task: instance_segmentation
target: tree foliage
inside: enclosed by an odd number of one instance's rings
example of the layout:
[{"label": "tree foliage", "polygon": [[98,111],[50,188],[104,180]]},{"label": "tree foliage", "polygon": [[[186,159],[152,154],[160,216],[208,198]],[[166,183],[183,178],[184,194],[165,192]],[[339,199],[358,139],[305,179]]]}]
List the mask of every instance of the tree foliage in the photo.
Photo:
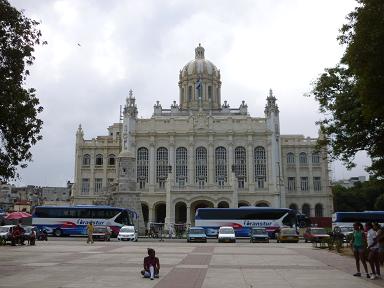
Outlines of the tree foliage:
[{"label": "tree foliage", "polygon": [[380,210],[384,210],[384,181],[373,180],[362,183],[357,183],[354,187],[350,188],[346,188],[339,185],[333,186],[332,189],[334,205],[334,211],[361,211]]},{"label": "tree foliage", "polygon": [[40,41],[41,33],[37,28],[39,23],[26,17],[24,14],[13,7],[5,0],[0,0],[0,180],[5,180],[18,177],[17,167],[26,168],[26,162],[32,160],[31,148],[37,141],[41,139],[40,131],[42,127],[42,120],[37,117],[43,108],[39,105],[39,101],[33,88],[28,89],[24,87],[26,78],[29,74],[28,66],[32,65],[35,59],[33,55],[35,45],[46,44]]},{"label": "tree foliage", "polygon": [[330,148],[329,153],[332,159],[341,159],[349,169],[355,166],[353,162],[355,154],[359,151],[367,151],[373,163],[367,170],[378,177],[384,177],[384,35],[384,0],[357,0],[358,6],[347,17],[348,22],[340,30],[341,34],[338,38],[341,44],[346,46],[345,52],[338,65],[332,68],[327,68],[323,74],[314,82],[312,94],[319,103],[319,110],[325,116],[318,123],[324,136],[319,142],[319,146],[326,146]]}]

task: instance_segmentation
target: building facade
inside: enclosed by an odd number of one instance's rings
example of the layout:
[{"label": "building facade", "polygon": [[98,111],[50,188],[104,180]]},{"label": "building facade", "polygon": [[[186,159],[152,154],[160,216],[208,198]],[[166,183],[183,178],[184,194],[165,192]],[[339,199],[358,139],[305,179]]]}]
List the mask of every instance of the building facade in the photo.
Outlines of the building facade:
[{"label": "building facade", "polygon": [[[248,106],[243,100],[237,108],[231,108],[227,101],[222,102],[220,72],[215,65],[205,59],[205,50],[199,45],[195,50],[195,59],[186,64],[179,73],[179,103],[174,102],[168,110],[157,101],[151,118],[141,119],[137,118],[138,110],[131,90],[126,100],[121,123],[115,123],[108,128],[108,135],[86,140],[81,125],[76,134],[75,174],[72,197],[74,204],[113,204],[121,207],[124,199],[117,195],[135,193],[135,201],[139,201],[144,222],[194,223],[195,209],[202,207],[223,207],[256,206],[287,207],[293,208],[310,216],[330,216],[333,211],[328,172],[328,161],[325,153],[315,151],[316,140],[299,135],[280,135],[279,111],[273,91],[269,90],[264,117],[252,117],[248,112]],[[123,182],[128,184],[122,188]]]}]

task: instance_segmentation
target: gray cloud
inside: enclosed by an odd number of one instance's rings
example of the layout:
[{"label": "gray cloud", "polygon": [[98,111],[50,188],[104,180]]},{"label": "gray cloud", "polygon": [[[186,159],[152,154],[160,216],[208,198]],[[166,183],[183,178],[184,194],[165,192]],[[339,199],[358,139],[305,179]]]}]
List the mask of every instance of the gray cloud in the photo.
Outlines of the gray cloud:
[{"label": "gray cloud", "polygon": [[[310,84],[324,68],[336,64],[342,54],[342,49],[336,41],[336,37],[347,13],[356,5],[354,0],[333,1],[329,0],[307,1],[235,1],[166,1],[65,1],[30,1],[12,0],[12,5],[25,10],[26,15],[42,22],[41,27],[44,39],[48,41],[48,45],[37,49],[36,58],[27,85],[36,88],[41,102],[45,109],[42,115],[44,121],[43,140],[33,148],[34,160],[27,169],[20,170],[22,178],[19,184],[53,185],[60,186],[73,179],[75,131],[81,122],[87,139],[106,134],[107,127],[119,119],[119,108],[132,87],[137,100],[140,117],[150,117],[156,100],[160,101],[163,107],[169,107],[174,99],[178,102],[178,72],[185,64],[194,58],[194,49],[199,42],[206,48],[206,57],[218,66],[221,71],[223,100],[228,100],[232,107],[238,107],[243,99],[247,102],[251,115],[262,117],[268,91],[271,87],[277,96],[281,114],[281,133],[317,137],[317,129],[314,122],[320,118],[316,102],[302,95],[310,90]],[[349,176],[344,169],[337,165],[335,177]],[[366,156],[358,160],[363,166],[367,161]],[[361,165],[352,175],[363,173]]]}]

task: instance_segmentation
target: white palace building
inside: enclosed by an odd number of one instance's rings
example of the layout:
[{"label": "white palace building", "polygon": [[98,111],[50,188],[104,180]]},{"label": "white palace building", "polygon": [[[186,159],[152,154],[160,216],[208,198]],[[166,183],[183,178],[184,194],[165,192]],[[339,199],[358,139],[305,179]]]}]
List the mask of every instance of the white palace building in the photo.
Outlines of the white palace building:
[{"label": "white palace building", "polygon": [[107,135],[85,140],[81,125],[76,134],[75,175],[72,193],[73,204],[109,204],[122,207],[134,208],[145,222],[185,223],[194,224],[195,209],[202,207],[230,207],[253,206],[290,207],[310,216],[330,216],[333,210],[329,179],[328,162],[326,152],[315,152],[316,139],[297,135],[280,135],[279,110],[271,89],[267,98],[264,117],[253,117],[248,113],[247,106],[243,100],[237,108],[231,108],[227,101],[222,101],[220,71],[213,63],[205,59],[204,49],[200,44],[195,50],[195,59],[187,63],[179,73],[179,103],[173,102],[170,109],[166,109],[157,101],[151,118],[141,119],[137,118],[138,110],[131,90],[126,101],[122,116],[122,123],[116,123],[109,127]]}]

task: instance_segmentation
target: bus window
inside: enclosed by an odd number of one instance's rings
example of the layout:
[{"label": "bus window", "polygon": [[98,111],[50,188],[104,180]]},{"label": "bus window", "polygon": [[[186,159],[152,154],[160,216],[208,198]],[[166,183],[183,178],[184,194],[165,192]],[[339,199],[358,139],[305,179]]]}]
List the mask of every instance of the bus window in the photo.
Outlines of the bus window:
[{"label": "bus window", "polygon": [[104,219],[105,217],[105,210],[99,209],[94,209],[96,210],[91,210],[91,218],[96,219]]},{"label": "bus window", "polygon": [[82,218],[90,218],[91,216],[90,209],[86,208],[82,208],[78,210],[79,216],[77,217]]}]

